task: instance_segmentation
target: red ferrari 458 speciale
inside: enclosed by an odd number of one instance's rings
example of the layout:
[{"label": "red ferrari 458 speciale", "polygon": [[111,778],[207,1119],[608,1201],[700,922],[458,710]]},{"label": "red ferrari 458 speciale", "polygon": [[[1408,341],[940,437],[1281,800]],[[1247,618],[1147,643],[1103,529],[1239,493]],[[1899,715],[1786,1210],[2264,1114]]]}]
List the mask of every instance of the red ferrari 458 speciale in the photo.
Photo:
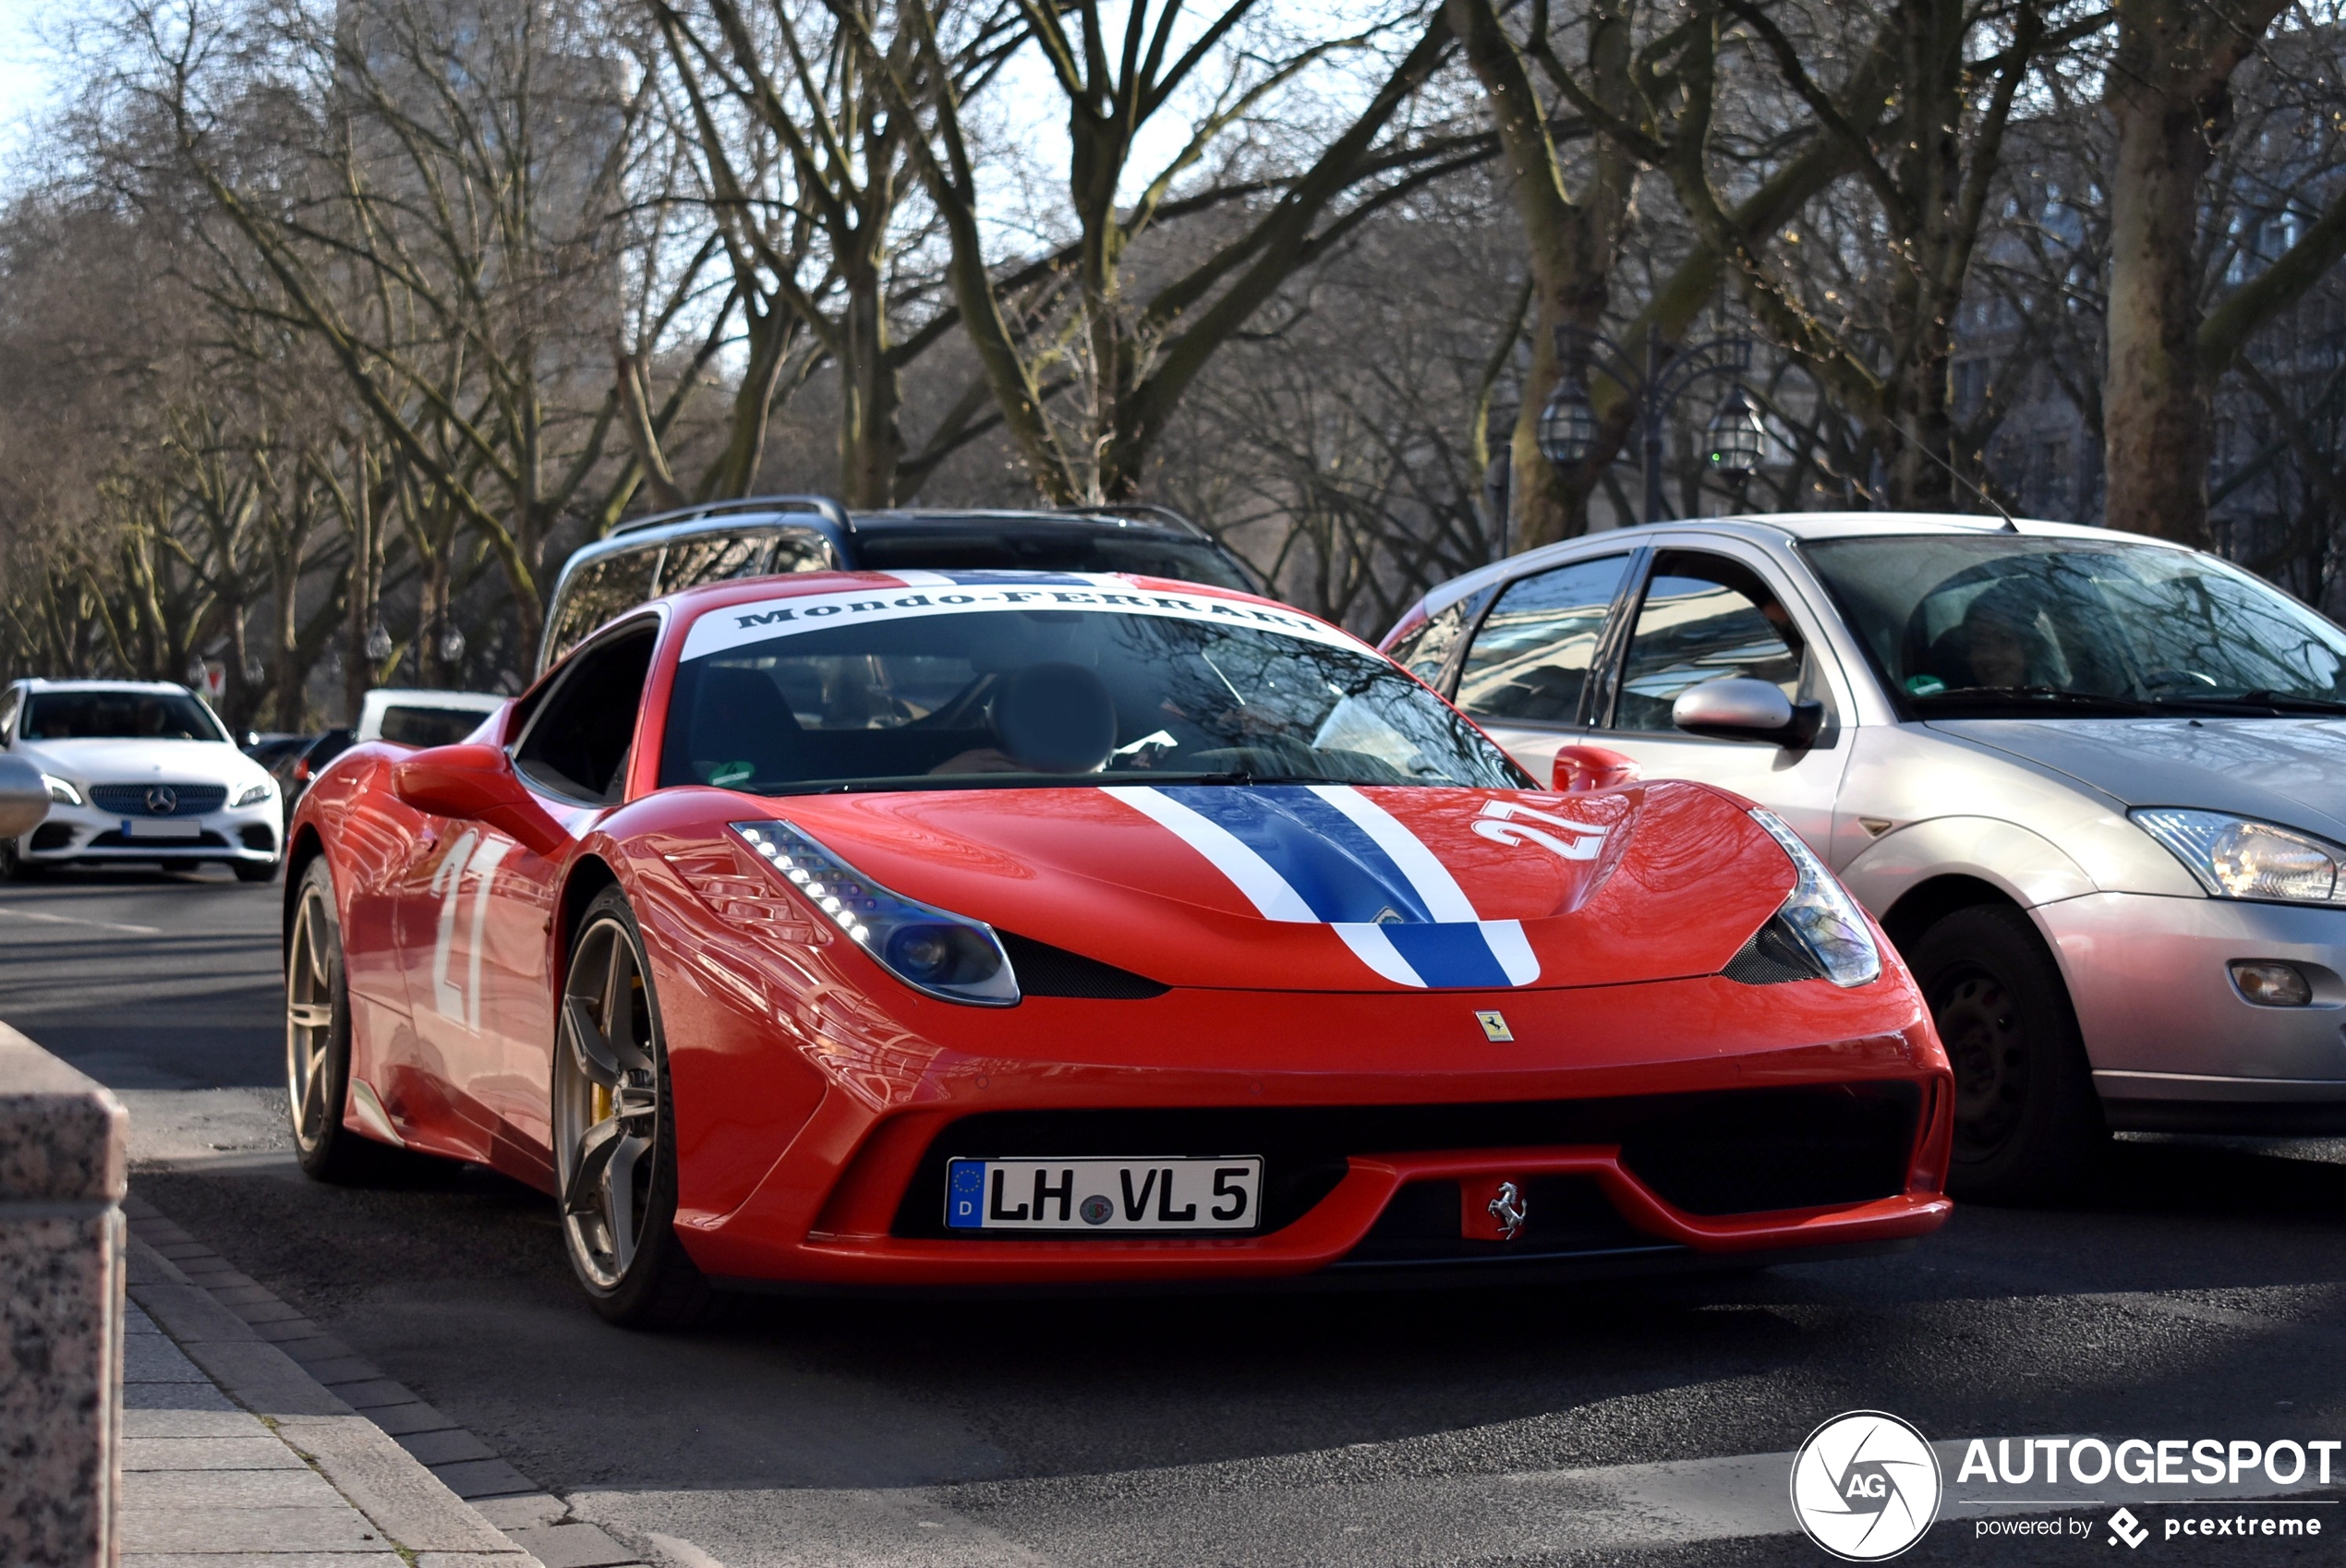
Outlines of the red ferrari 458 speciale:
[{"label": "red ferrari 458 speciale", "polygon": [[558,1196],[570,1260],[593,1305],[615,1321],[676,1322],[719,1285],[952,1287],[1629,1272],[1901,1245],[1942,1223],[1953,1081],[1916,987],[1864,914],[1782,823],[1718,790],[1675,781],[1545,791],[1443,700],[1359,640],[1296,610],[1240,594],[1129,577],[901,572],[744,579],[640,606],[595,634],[462,745],[353,748],[309,789],[291,826],[285,923],[290,1114],[305,1168],[347,1179],[381,1143],[490,1165]]}]

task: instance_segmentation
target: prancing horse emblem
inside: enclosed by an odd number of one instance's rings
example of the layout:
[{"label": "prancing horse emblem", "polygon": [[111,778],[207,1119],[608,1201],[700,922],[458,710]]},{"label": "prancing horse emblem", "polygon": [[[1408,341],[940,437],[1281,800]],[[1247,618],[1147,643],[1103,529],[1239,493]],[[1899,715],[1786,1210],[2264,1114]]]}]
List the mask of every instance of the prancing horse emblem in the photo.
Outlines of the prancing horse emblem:
[{"label": "prancing horse emblem", "polygon": [[1496,1195],[1487,1206],[1487,1210],[1499,1228],[1502,1240],[1513,1240],[1528,1219],[1528,1203],[1513,1181],[1501,1182]]},{"label": "prancing horse emblem", "polygon": [[144,802],[149,813],[155,815],[167,815],[175,813],[178,801],[175,790],[169,786],[159,785],[149,788],[145,792]]}]

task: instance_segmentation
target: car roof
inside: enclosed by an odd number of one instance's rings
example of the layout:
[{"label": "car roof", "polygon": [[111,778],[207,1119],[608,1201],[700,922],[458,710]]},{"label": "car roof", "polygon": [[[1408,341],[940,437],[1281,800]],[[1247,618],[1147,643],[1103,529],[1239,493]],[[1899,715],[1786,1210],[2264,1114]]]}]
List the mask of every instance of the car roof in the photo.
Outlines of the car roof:
[{"label": "car roof", "polygon": [[1510,556],[1452,579],[1428,591],[1423,601],[1426,613],[1434,613],[1485,586],[1602,548],[1601,540],[1623,549],[1637,549],[1650,529],[1691,530],[1747,540],[1766,546],[1846,538],[1958,536],[2059,537],[2186,548],[2147,536],[2055,521],[1969,514],[1874,512],[1815,512],[1676,519],[1585,535]]},{"label": "car roof", "polygon": [[428,689],[372,688],[365,694],[368,706],[431,706],[461,711],[493,712],[504,705],[510,698],[492,694]]},{"label": "car roof", "polygon": [[27,678],[17,683],[32,692],[69,692],[79,691],[192,694],[188,688],[179,683],[92,679],[54,680],[41,678]]}]

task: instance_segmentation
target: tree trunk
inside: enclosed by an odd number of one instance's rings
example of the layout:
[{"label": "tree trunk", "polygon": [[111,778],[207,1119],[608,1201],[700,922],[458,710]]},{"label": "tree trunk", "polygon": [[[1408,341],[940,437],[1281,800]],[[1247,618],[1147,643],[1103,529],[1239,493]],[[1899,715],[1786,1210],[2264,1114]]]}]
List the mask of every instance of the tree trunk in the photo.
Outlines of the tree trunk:
[{"label": "tree trunk", "polygon": [[2209,541],[2207,469],[2211,450],[2210,372],[2203,361],[2198,239],[2200,184],[2232,121],[2230,79],[2279,15],[2281,0],[2252,0],[2233,9],[2210,9],[2193,0],[2118,0],[2119,38],[2105,98],[2116,127],[2115,164],[2110,187],[2110,262],[2103,405],[2107,525],[2203,546]]},{"label": "tree trunk", "polygon": [[845,505],[855,510],[893,506],[898,466],[903,455],[898,377],[889,347],[883,277],[877,268],[860,268],[847,279],[847,297],[841,321],[840,367],[842,399],[840,432],[841,492]]},{"label": "tree trunk", "polygon": [[2157,35],[2160,22],[2178,20],[2164,3],[2121,5],[2121,50],[2110,89],[2118,140],[2110,193],[2110,252],[2104,403],[2107,526],[2203,547],[2208,542],[2207,475],[2210,452],[2211,399],[2199,365],[2198,186],[2212,158],[2210,105],[2159,80],[2154,57],[2166,52]]}]

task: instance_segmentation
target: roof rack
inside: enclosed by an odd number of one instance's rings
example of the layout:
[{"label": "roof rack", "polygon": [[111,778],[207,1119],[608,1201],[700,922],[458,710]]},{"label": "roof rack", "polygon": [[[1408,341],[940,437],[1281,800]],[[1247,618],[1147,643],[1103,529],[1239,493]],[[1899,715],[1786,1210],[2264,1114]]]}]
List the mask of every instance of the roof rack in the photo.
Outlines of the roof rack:
[{"label": "roof rack", "polygon": [[1060,513],[1124,517],[1161,522],[1186,531],[1201,538],[1212,538],[1212,535],[1197,522],[1175,509],[1153,503],[1122,501],[1057,508]]},{"label": "roof rack", "polygon": [[611,529],[614,536],[659,525],[745,513],[803,512],[816,513],[845,534],[854,532],[854,522],[839,501],[824,495],[790,494],[752,497],[709,502],[621,522]]}]

